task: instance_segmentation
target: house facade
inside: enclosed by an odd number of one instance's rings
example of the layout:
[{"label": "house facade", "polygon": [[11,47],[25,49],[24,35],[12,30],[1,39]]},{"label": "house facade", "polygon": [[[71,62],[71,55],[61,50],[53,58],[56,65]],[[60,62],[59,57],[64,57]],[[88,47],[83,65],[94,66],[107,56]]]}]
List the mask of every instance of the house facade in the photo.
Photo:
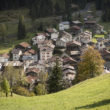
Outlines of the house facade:
[{"label": "house facade", "polygon": [[70,28],[70,23],[67,21],[63,21],[65,22],[61,22],[59,25],[59,30],[62,31]]},{"label": "house facade", "polygon": [[81,33],[75,37],[75,40],[82,43],[87,44],[92,41],[92,32],[88,31],[86,31]]},{"label": "house facade", "polygon": [[56,42],[56,46],[59,47],[66,47],[66,41],[63,39],[58,39]]},{"label": "house facade", "polygon": [[2,54],[4,55],[0,55],[0,63],[5,63],[9,61],[9,55],[7,54]]},{"label": "house facade", "polygon": [[43,47],[41,48],[40,49],[40,60],[44,62],[51,58],[52,58],[53,54],[53,49],[49,47]]},{"label": "house facade", "polygon": [[19,61],[22,54],[22,51],[18,49],[13,49],[12,52],[11,51],[13,61]]}]

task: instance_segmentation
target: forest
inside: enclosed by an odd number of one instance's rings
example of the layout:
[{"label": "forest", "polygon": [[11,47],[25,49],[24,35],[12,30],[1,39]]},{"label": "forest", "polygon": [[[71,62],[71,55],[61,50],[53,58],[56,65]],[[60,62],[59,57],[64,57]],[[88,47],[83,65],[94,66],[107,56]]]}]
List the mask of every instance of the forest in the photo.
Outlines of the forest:
[{"label": "forest", "polygon": [[67,13],[69,12],[70,14],[71,8],[71,4],[76,4],[81,8],[83,8],[86,4],[88,2],[95,2],[96,6],[96,7],[98,10],[102,10],[103,12],[104,17],[103,18],[104,21],[109,21],[110,17],[110,7],[109,9],[110,4],[110,0],[59,0],[61,1],[57,0],[0,0],[0,10],[6,10],[13,9],[22,8],[26,7],[24,8],[29,8],[30,10],[30,15],[34,18],[49,16],[53,14],[54,15],[62,14]]}]

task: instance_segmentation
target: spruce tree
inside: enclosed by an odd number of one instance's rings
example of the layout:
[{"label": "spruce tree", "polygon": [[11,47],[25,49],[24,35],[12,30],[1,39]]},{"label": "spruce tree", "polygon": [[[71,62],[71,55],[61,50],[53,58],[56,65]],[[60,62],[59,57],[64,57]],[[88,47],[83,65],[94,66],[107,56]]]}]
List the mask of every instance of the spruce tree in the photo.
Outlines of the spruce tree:
[{"label": "spruce tree", "polygon": [[24,20],[24,16],[20,16],[19,18],[18,31],[18,39],[24,39],[26,36],[26,30]]},{"label": "spruce tree", "polygon": [[54,13],[57,15],[59,15],[61,11],[60,7],[58,2],[57,2],[54,7],[55,7],[55,9]]},{"label": "spruce tree", "polygon": [[56,64],[53,69],[51,75],[49,77],[48,82],[47,80],[48,85],[49,93],[54,93],[59,91],[62,90],[63,86],[62,88],[62,81],[63,77],[61,68],[60,68],[58,60],[56,60]]},{"label": "spruce tree", "polygon": [[0,29],[1,33],[1,37],[3,43],[4,42],[6,41],[7,29],[5,24],[1,24]]},{"label": "spruce tree", "polygon": [[65,9],[66,19],[71,22],[72,20],[72,9],[71,5],[72,1],[70,0],[65,0]]}]

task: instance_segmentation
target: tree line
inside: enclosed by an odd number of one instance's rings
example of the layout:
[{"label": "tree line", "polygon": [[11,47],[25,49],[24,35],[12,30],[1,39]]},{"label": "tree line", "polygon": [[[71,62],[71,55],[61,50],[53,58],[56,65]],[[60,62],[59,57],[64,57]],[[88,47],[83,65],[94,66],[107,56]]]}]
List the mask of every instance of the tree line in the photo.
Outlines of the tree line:
[{"label": "tree line", "polygon": [[71,9],[71,4],[75,3],[76,4],[78,5],[80,9],[85,7],[85,5],[89,2],[94,2],[96,4],[96,8],[102,10],[103,12],[103,20],[106,21],[110,21],[110,7],[109,9],[110,4],[110,0],[59,0],[61,1],[55,0],[1,0],[0,3],[0,10],[16,9],[19,8],[25,7],[30,9],[30,14],[32,18],[36,18],[41,17],[49,16],[53,14],[54,15],[63,14],[64,12],[64,14],[69,12],[69,16],[70,15]]}]

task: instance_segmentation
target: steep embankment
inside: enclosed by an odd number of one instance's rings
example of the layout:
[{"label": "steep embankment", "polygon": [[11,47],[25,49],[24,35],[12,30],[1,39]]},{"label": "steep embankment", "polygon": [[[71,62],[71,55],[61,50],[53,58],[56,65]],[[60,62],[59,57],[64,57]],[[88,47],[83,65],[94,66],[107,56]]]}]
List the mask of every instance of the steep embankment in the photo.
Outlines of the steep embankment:
[{"label": "steep embankment", "polygon": [[102,76],[96,78],[85,81],[67,90],[54,94],[44,96],[34,97],[27,98],[25,97],[21,97],[17,96],[13,98],[0,98],[0,110],[87,110],[110,110],[110,74]]}]

